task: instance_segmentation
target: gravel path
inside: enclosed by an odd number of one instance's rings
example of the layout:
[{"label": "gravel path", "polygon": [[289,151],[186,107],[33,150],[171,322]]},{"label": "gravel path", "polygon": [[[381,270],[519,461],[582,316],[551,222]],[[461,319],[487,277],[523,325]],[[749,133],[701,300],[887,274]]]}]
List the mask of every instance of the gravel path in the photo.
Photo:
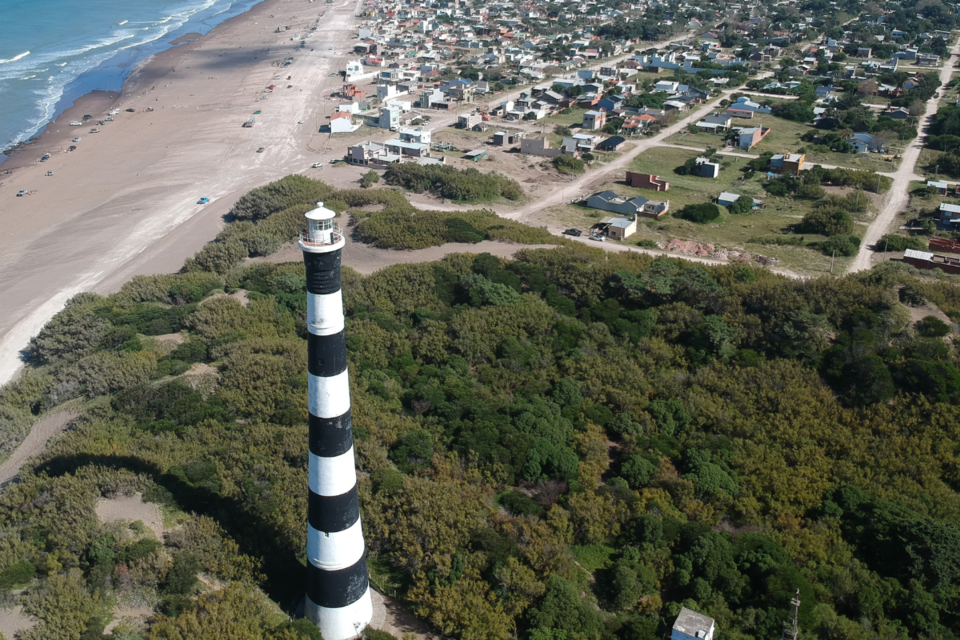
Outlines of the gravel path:
[{"label": "gravel path", "polygon": [[[859,252],[848,270],[852,273],[870,269],[873,261],[874,246],[893,224],[897,214],[906,208],[909,202],[909,187],[912,180],[924,180],[915,174],[916,163],[923,148],[926,132],[939,107],[939,98],[933,97],[926,103],[926,115],[920,119],[918,127],[918,137],[913,140],[904,152],[899,169],[893,175],[893,185],[886,195],[881,211],[865,233]],[[951,57],[941,70],[940,79],[942,85],[946,85],[950,80],[960,55],[960,41],[951,49]]]},{"label": "gravel path", "polygon": [[43,416],[36,421],[25,439],[14,451],[9,458],[0,465],[0,488],[4,487],[13,480],[17,478],[23,465],[28,459],[37,455],[44,449],[48,440],[66,429],[70,422],[77,417],[77,413],[67,410]]}]

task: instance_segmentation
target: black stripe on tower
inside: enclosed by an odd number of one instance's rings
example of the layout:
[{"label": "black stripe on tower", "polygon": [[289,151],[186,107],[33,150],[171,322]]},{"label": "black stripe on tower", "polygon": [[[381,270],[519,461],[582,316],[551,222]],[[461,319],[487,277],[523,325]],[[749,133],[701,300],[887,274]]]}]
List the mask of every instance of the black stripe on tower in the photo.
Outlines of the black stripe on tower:
[{"label": "black stripe on tower", "polygon": [[310,599],[314,604],[328,608],[341,608],[354,603],[362,597],[368,588],[368,578],[365,558],[361,558],[354,565],[338,571],[325,571],[316,567],[311,563],[307,562],[308,574],[307,593]]},{"label": "black stripe on tower", "polygon": [[329,253],[317,253],[303,252],[306,271],[306,288],[309,293],[321,295],[336,293],[341,290],[341,251],[337,250]]},{"label": "black stripe on tower", "polygon": [[348,452],[353,444],[351,413],[349,409],[345,414],[335,418],[322,418],[309,414],[309,449],[311,453],[319,457],[335,457]]},{"label": "black stripe on tower", "polygon": [[347,367],[347,360],[345,340],[345,329],[332,335],[322,336],[308,333],[308,370],[310,374],[322,378],[329,378],[342,373]]},{"label": "black stripe on tower", "polygon": [[311,527],[319,532],[333,533],[343,531],[354,525],[360,517],[357,489],[355,484],[349,491],[337,496],[321,496],[312,491],[308,491],[308,521]]}]

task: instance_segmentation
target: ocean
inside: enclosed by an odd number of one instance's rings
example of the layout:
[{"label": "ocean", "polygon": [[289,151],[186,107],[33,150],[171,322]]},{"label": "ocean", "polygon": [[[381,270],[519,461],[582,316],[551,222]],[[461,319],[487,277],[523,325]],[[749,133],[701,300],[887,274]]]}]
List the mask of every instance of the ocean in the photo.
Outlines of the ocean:
[{"label": "ocean", "polygon": [[5,149],[34,136],[78,98],[94,90],[118,91],[134,66],[147,57],[170,47],[169,42],[187,33],[205,33],[224,20],[247,11],[262,0],[156,0],[133,2],[129,0],[1,0],[0,10],[0,149]]}]

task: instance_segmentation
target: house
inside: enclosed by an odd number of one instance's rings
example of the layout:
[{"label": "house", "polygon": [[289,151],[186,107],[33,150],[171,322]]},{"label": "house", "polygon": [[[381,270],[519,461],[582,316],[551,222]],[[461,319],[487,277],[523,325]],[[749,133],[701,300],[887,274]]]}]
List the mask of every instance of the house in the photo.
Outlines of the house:
[{"label": "house", "polygon": [[678,615],[671,632],[670,640],[713,640],[715,629],[715,620],[707,616],[683,607]]},{"label": "house", "polygon": [[730,127],[733,117],[731,114],[717,114],[707,115],[704,119],[696,123],[697,129],[702,132],[708,132],[713,133],[727,131]]},{"label": "house", "polygon": [[940,181],[927,181],[926,184],[927,187],[932,187],[936,189],[939,195],[945,196],[947,194],[949,186],[948,183]]},{"label": "house", "polygon": [[458,118],[457,127],[461,129],[471,129],[476,125],[482,123],[482,116],[478,113],[469,113],[471,114],[460,115]]},{"label": "house", "polygon": [[511,133],[501,131],[493,134],[493,144],[497,146],[502,146],[515,144],[523,138],[523,134],[511,132]]},{"label": "house", "polygon": [[413,142],[429,144],[432,142],[432,131],[419,127],[414,128],[410,127],[401,127],[398,132],[401,140],[405,142]]},{"label": "house", "polygon": [[619,150],[623,147],[626,141],[622,136],[612,136],[596,145],[596,150],[601,151],[610,152]]},{"label": "house", "polygon": [[625,181],[632,187],[657,191],[667,191],[670,187],[670,183],[663,180],[658,176],[650,174],[637,173],[627,171]]},{"label": "house", "polygon": [[758,144],[770,133],[771,129],[762,127],[752,127],[748,128],[741,128],[739,132],[738,145],[740,148],[748,151]]},{"label": "house", "polygon": [[545,138],[522,138],[520,153],[527,155],[531,155],[551,158],[559,156],[564,151],[561,149],[554,149],[550,148],[549,143]]},{"label": "house", "polygon": [[738,201],[741,196],[730,192],[722,192],[719,196],[717,200],[717,204],[728,207],[737,201]]},{"label": "house", "polygon": [[889,109],[880,113],[879,116],[884,117],[888,117],[897,120],[904,120],[909,118],[910,116],[908,109],[901,107],[890,107]]},{"label": "house", "polygon": [[606,112],[602,109],[598,110],[591,110],[584,113],[582,128],[588,130],[601,130],[606,123]]},{"label": "house", "polygon": [[653,90],[655,92],[665,92],[673,94],[677,92],[680,82],[663,80],[655,83]]},{"label": "house", "polygon": [[752,115],[740,115],[749,112],[752,114],[771,114],[771,107],[763,106],[756,102],[752,101],[747,96],[742,96],[727,109],[727,113],[736,117],[743,117],[752,118]]},{"label": "house", "polygon": [[430,144],[418,142],[409,142],[398,138],[390,140],[384,143],[388,153],[398,155],[401,159],[408,158],[417,158],[417,159],[430,156]]},{"label": "house", "polygon": [[633,134],[644,130],[651,125],[657,123],[658,119],[654,116],[649,114],[642,114],[638,115],[631,115],[627,117],[621,127],[621,131]]},{"label": "house", "polygon": [[385,144],[367,141],[359,144],[348,147],[346,155],[346,161],[351,164],[362,165],[374,165],[383,166],[401,161],[400,155],[388,153]]},{"label": "house", "polygon": [[817,98],[825,99],[830,97],[836,95],[835,89],[831,84],[826,86],[819,86],[815,88],[815,94]]},{"label": "house", "polygon": [[960,258],[938,255],[929,252],[907,249],[904,253],[903,261],[919,269],[925,270],[934,269],[939,269],[947,273],[960,274]]},{"label": "house", "polygon": [[935,67],[940,65],[940,56],[932,53],[918,53],[916,57],[915,65],[920,66]]},{"label": "house", "polygon": [[352,121],[352,116],[348,111],[331,114],[329,128],[331,134],[338,133],[348,133],[353,132],[360,128],[360,124],[354,125]]},{"label": "house", "polygon": [[879,138],[867,133],[855,133],[848,141],[856,150],[859,153],[885,153],[887,150],[882,140]]},{"label": "house", "polygon": [[721,168],[719,163],[713,162],[708,158],[704,157],[696,157],[695,174],[699,177],[704,177],[714,179],[718,177]]},{"label": "house", "polygon": [[400,127],[400,121],[401,111],[400,107],[394,106],[381,108],[377,126],[384,129],[395,130]]},{"label": "house", "polygon": [[634,234],[637,228],[637,219],[635,218],[617,218],[605,219],[606,223],[606,227],[604,231],[607,236],[614,240],[621,241]]},{"label": "house", "polygon": [[605,211],[633,217],[640,217],[657,218],[667,213],[669,209],[669,201],[654,201],[641,196],[637,196],[629,200],[618,195],[614,192],[608,190],[590,196],[586,202],[586,206]]},{"label": "house", "polygon": [[805,161],[805,154],[798,153],[792,154],[777,154],[772,156],[770,160],[770,170],[776,173],[797,177],[803,169]]},{"label": "house", "polygon": [[954,205],[943,203],[940,205],[937,213],[938,217],[936,220],[936,228],[941,231],[960,231],[960,205]]}]

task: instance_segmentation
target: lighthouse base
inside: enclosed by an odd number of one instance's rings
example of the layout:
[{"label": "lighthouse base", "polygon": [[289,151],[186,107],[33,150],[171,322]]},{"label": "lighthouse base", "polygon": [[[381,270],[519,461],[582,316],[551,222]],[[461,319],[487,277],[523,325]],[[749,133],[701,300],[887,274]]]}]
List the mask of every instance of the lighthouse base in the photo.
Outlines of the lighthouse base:
[{"label": "lighthouse base", "polygon": [[362,596],[352,604],[337,608],[329,608],[320,606],[313,603],[308,595],[305,600],[305,617],[315,624],[320,630],[325,640],[346,640],[359,637],[364,629],[370,624],[373,616],[373,610],[370,587],[369,586]]}]

